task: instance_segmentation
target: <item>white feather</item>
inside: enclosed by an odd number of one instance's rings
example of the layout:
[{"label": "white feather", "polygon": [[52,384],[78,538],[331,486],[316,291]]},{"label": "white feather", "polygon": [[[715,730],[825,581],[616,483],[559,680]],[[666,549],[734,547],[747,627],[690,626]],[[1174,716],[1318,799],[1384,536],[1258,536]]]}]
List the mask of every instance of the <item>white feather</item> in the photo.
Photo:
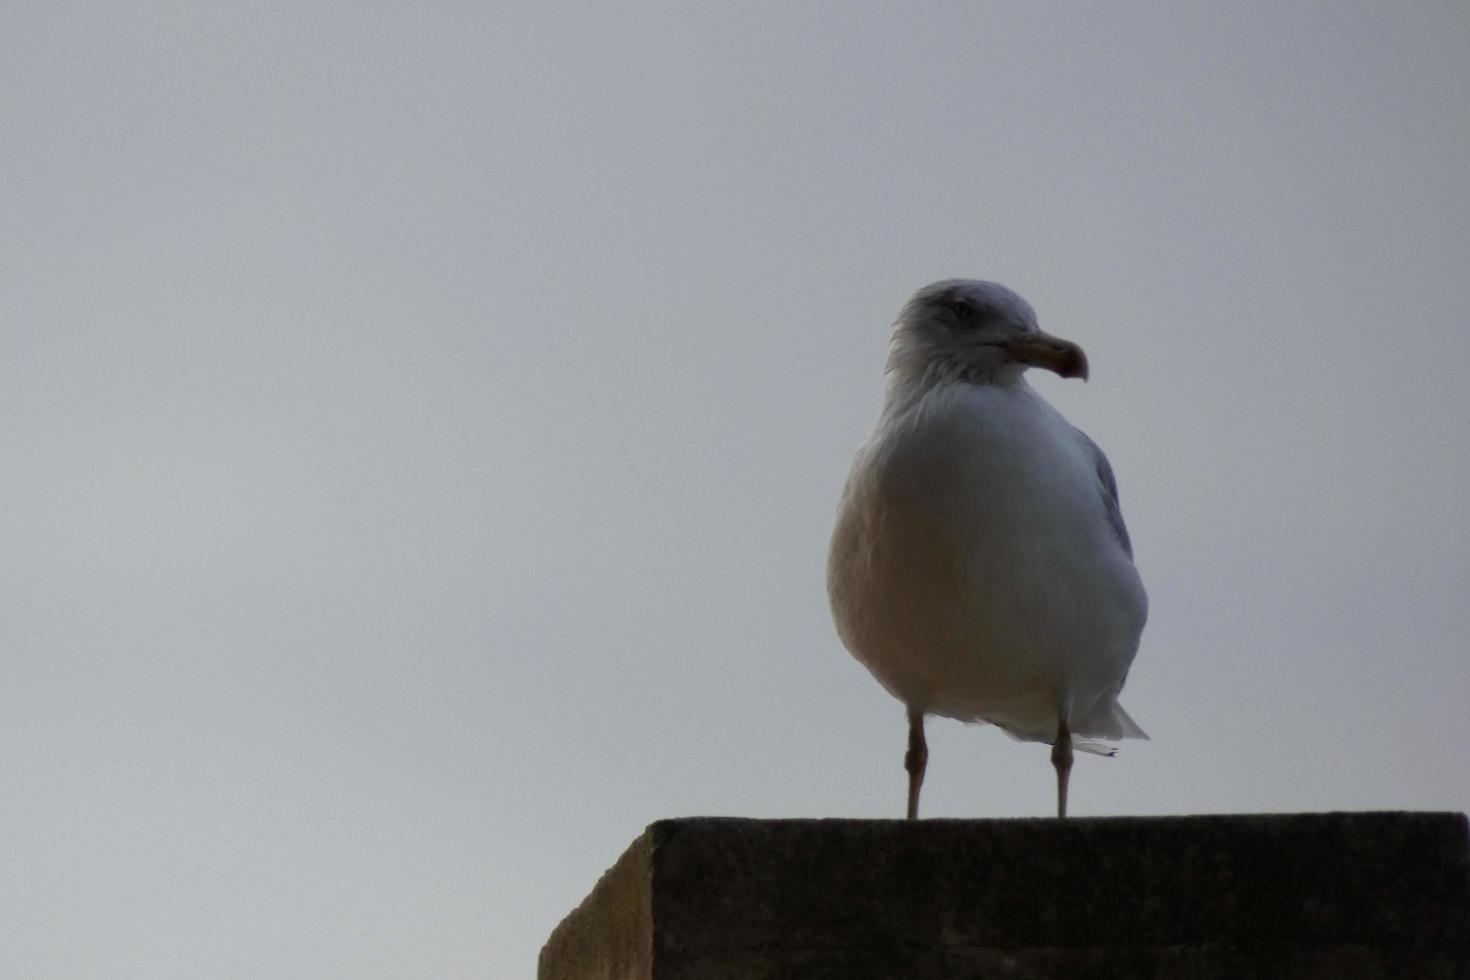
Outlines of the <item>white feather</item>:
[{"label": "white feather", "polygon": [[[924,712],[996,724],[1018,739],[1052,741],[1061,718],[1080,739],[1147,738],[1117,702],[1148,614],[1144,587],[1109,518],[1094,447],[1014,371],[992,366],[992,384],[958,380],[923,367],[922,347],[936,336],[901,321],[882,419],[855,459],[842,500],[828,562],[829,593],[838,633],[847,647],[897,699]],[[1108,748],[1078,741],[1078,749],[1108,753]]]}]

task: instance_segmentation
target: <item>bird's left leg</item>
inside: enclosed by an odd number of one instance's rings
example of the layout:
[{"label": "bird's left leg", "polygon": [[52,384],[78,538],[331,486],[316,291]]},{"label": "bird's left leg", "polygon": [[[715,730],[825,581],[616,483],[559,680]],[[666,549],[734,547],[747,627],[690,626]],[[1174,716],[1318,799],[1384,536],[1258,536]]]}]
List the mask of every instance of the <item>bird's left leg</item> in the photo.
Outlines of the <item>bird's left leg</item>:
[{"label": "bird's left leg", "polygon": [[917,820],[919,796],[927,762],[927,747],[923,729],[923,710],[911,706],[908,710],[909,732],[908,747],[905,759],[905,768],[909,776],[907,811],[907,820]]},{"label": "bird's left leg", "polygon": [[1069,774],[1073,763],[1073,751],[1070,730],[1065,718],[1060,718],[1056,737],[1051,754],[1051,760],[1057,775],[1057,796],[1058,818],[1066,818]]}]

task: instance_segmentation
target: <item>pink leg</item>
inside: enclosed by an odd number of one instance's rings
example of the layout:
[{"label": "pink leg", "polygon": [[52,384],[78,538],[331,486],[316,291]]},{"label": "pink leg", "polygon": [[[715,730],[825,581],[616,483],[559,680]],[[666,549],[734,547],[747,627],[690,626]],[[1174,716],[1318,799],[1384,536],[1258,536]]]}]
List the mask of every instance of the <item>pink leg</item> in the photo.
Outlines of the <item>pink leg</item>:
[{"label": "pink leg", "polygon": [[1070,731],[1066,721],[1059,720],[1058,729],[1051,755],[1052,763],[1056,770],[1057,782],[1058,818],[1066,818],[1068,792],[1068,780],[1073,761],[1073,752]]},{"label": "pink leg", "polygon": [[927,748],[923,728],[923,711],[911,707],[908,712],[909,728],[908,749],[905,758],[905,768],[909,775],[907,811],[907,820],[917,820],[919,797],[928,757]]}]

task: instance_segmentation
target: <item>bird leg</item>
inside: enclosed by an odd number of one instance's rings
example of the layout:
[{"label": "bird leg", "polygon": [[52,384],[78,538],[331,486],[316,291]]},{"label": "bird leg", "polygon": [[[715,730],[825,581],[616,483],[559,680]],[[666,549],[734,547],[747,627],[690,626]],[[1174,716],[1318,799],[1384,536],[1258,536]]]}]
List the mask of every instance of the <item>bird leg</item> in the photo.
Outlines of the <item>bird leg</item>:
[{"label": "bird leg", "polygon": [[907,820],[917,820],[919,797],[927,762],[928,753],[923,728],[923,711],[910,707],[908,713],[909,729],[908,748],[905,757],[905,768],[909,775],[907,813]]},{"label": "bird leg", "polygon": [[1065,719],[1059,719],[1058,729],[1051,755],[1051,761],[1056,770],[1057,782],[1058,818],[1066,818],[1068,787],[1068,779],[1073,762],[1073,751],[1070,731]]}]

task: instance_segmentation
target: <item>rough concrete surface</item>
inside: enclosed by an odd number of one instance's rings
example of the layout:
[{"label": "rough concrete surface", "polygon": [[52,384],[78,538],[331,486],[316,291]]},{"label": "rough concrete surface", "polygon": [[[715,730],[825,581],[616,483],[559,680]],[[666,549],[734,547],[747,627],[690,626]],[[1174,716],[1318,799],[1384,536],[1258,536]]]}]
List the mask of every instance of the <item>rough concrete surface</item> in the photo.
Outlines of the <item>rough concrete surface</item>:
[{"label": "rough concrete surface", "polygon": [[682,980],[942,978],[1344,978],[1412,977],[1427,980],[1470,980],[1470,835],[1464,815],[1442,813],[1331,813],[1321,814],[1019,820],[930,820],[918,821],[683,819],[651,825],[553,934],[540,955],[539,980]]}]

